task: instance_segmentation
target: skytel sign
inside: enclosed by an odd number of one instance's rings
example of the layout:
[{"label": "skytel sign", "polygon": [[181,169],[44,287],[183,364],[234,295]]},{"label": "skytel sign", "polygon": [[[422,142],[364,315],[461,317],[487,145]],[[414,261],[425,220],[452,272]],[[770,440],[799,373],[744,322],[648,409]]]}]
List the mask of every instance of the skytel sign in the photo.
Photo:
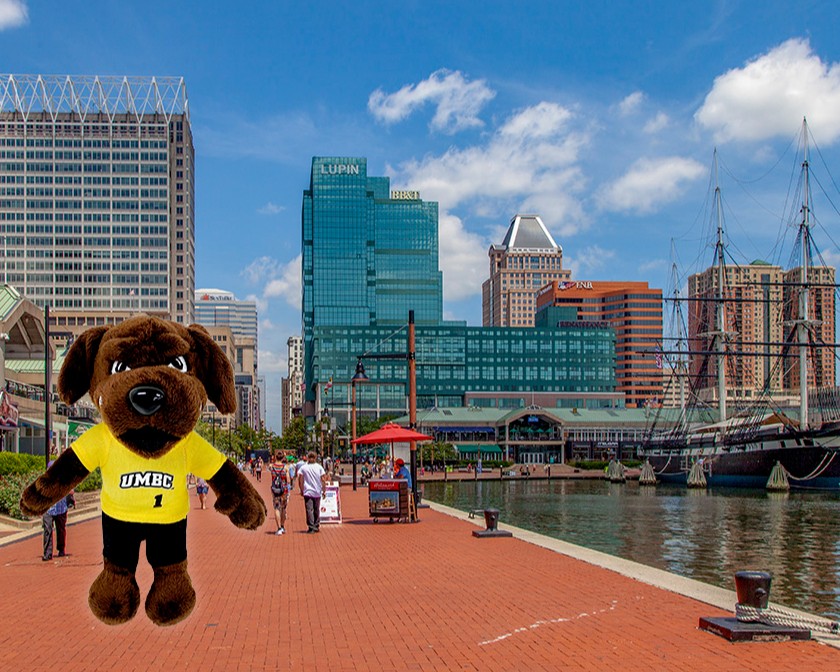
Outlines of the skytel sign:
[{"label": "skytel sign", "polygon": [[320,175],[360,175],[360,166],[355,164],[320,164]]}]

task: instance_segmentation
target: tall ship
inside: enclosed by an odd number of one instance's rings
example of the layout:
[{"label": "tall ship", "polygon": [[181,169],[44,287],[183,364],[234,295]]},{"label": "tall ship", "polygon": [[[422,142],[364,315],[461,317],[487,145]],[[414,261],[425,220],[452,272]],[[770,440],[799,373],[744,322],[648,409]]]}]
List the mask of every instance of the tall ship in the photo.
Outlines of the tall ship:
[{"label": "tall ship", "polygon": [[[657,357],[667,359],[679,402],[676,408],[652,408],[647,435],[640,451],[659,481],[708,486],[840,490],[840,394],[835,384],[836,353],[834,311],[836,288],[833,267],[815,263],[812,235],[811,180],[808,125],[802,121],[802,160],[795,211],[790,220],[797,233],[791,272],[757,260],[750,267],[729,266],[715,152],[713,220],[716,229],[714,265],[703,274],[704,285],[693,275],[693,295],[681,300],[677,287],[674,298],[676,331],[673,350],[664,345]],[[685,330],[681,306],[688,305],[690,328]]]}]

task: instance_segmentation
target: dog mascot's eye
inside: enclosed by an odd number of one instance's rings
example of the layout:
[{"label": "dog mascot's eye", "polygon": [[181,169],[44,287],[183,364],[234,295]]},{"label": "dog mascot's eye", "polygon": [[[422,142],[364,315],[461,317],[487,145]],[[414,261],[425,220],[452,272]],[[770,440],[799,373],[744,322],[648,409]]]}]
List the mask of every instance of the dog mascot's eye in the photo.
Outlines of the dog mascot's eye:
[{"label": "dog mascot's eye", "polygon": [[122,372],[129,371],[130,367],[123,362],[118,360],[112,363],[110,373],[114,374]]},{"label": "dog mascot's eye", "polygon": [[188,369],[187,362],[183,356],[178,356],[169,361],[168,366],[173,368],[183,373],[186,373]]}]

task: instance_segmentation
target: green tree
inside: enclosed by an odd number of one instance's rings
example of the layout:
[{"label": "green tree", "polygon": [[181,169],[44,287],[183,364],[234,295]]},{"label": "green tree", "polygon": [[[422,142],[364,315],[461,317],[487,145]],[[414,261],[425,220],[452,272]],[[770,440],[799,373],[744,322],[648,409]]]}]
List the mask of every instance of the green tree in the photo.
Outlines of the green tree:
[{"label": "green tree", "polygon": [[423,464],[450,464],[458,461],[458,454],[453,444],[449,443],[435,441],[421,444],[419,444],[418,448],[420,452],[419,458]]},{"label": "green tree", "polygon": [[305,446],[308,445],[306,422],[303,417],[295,417],[284,431],[277,441],[280,450],[287,454],[300,454]]}]

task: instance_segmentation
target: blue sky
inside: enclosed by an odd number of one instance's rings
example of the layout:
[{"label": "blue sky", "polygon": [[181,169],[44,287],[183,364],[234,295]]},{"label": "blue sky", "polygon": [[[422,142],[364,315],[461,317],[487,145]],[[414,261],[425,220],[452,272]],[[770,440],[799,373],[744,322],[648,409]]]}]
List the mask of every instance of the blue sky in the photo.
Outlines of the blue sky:
[{"label": "blue sky", "polygon": [[[419,190],[425,200],[438,200],[446,317],[481,324],[481,283],[488,275],[487,247],[500,241],[512,216],[519,212],[539,213],[564,252],[564,262],[578,280],[642,280],[670,292],[672,263],[678,263],[680,277],[712,262],[707,240],[709,187],[713,149],[718,148],[728,231],[735,260],[767,259],[786,265],[788,258],[773,247],[783,227],[801,120],[806,115],[819,151],[813,158],[816,171],[823,161],[840,177],[840,6],[835,1],[649,2],[501,2],[403,1],[202,3],[0,0],[0,70],[13,74],[184,76],[188,92],[196,151],[197,287],[221,288],[260,302],[260,369],[267,376],[269,426],[280,430],[280,377],[286,373],[286,338],[300,332],[300,207],[313,155],[366,155],[370,174],[392,176],[392,187]],[[823,255],[831,264],[840,261],[838,216],[830,200],[815,206]],[[821,177],[836,205],[840,198],[825,171]]]}]

